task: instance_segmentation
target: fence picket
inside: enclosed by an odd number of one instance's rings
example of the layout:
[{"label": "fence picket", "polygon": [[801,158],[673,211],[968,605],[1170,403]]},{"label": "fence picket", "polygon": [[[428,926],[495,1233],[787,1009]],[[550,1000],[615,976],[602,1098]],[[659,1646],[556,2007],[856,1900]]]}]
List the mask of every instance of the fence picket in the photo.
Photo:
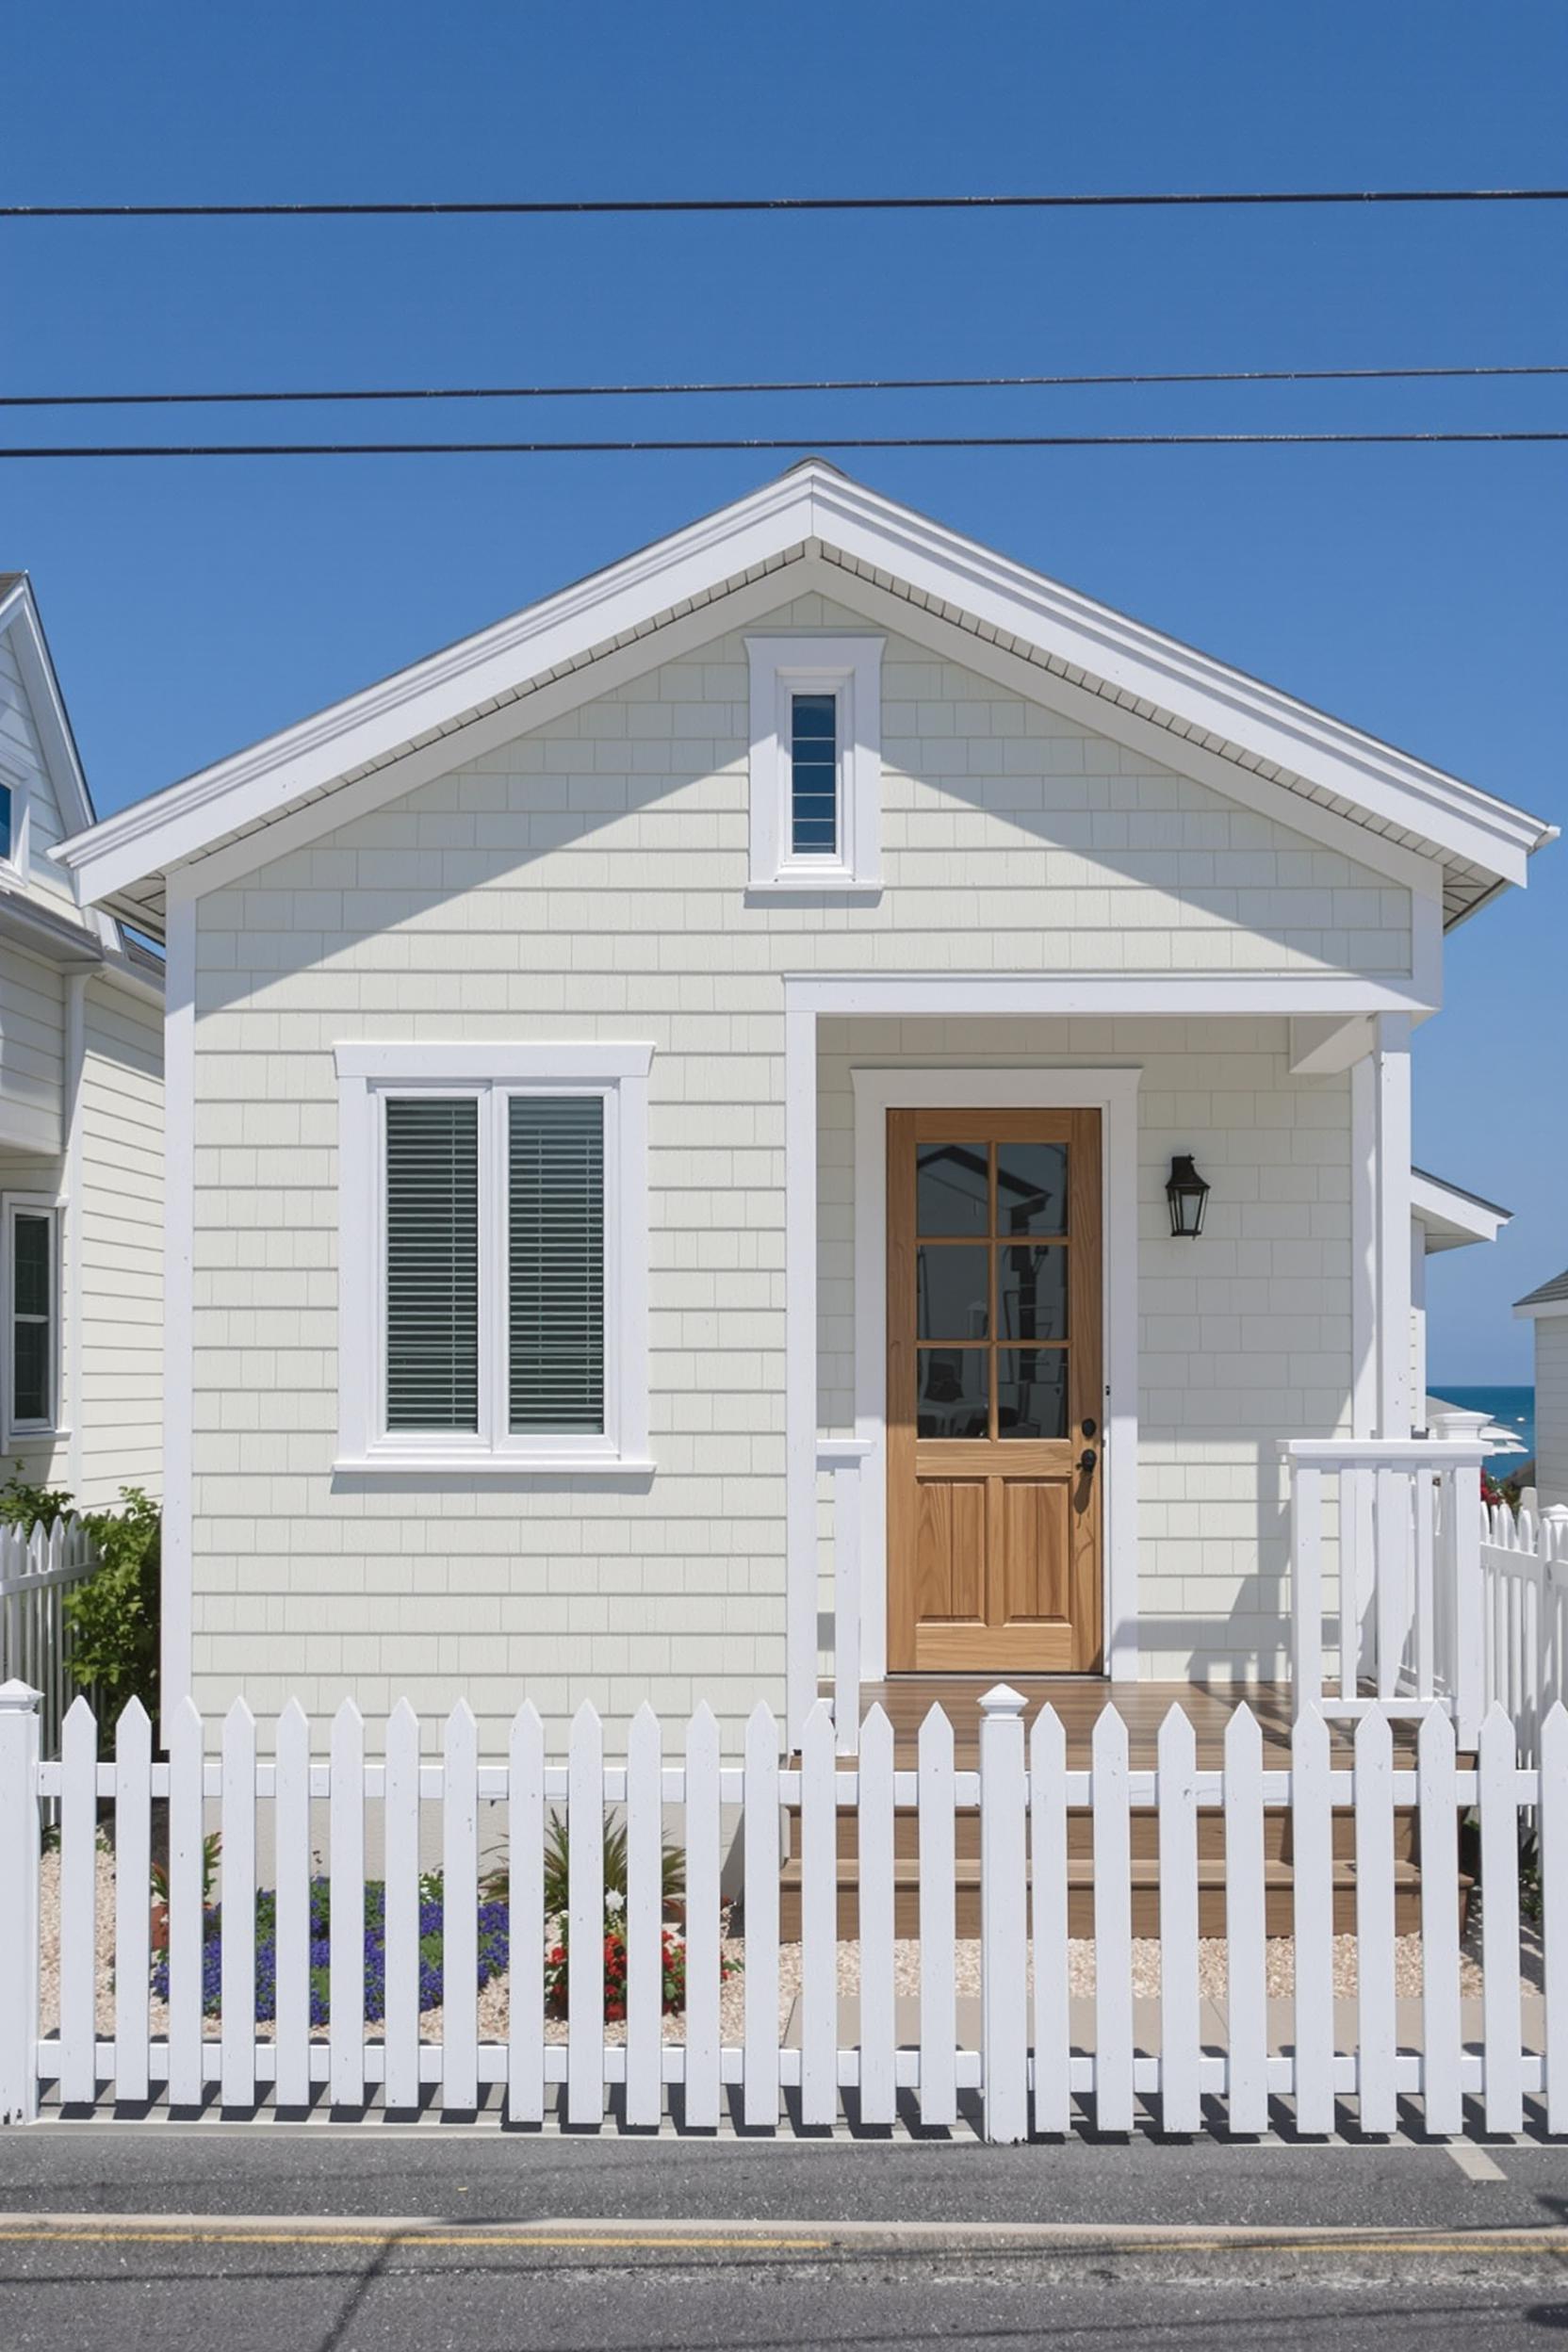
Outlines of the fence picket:
[{"label": "fence picket", "polygon": [[256,1725],[250,1707],[241,1696],[234,1701],[225,1719],[221,1737],[220,2096],[224,2108],[255,2105],[256,1987]]},{"label": "fence picket", "polygon": [[1161,2127],[1166,2134],[1197,2132],[1201,2119],[1200,2066],[1200,1999],[1198,1955],[1198,1837],[1196,1741],[1190,1721],[1179,1707],[1172,1705],[1158,1733],[1157,1764],[1161,2046],[1159,2081]]},{"label": "fence picket", "polygon": [[419,1941],[420,1725],[411,1704],[403,1697],[393,1710],[385,1727],[384,1821],[384,2106],[390,2111],[414,2111],[419,2107],[420,1961]]},{"label": "fence picket", "polygon": [[746,2127],[776,2126],[778,2115],[779,1877],[778,1730],[771,1709],[760,1702],[747,1722],[744,1745],[744,1925],[745,1929],[743,2112]]},{"label": "fence picket", "polygon": [[1451,2136],[1462,2129],[1458,1829],[1453,1728],[1446,1711],[1432,1708],[1422,1721],[1418,1735],[1418,1826],[1421,1877],[1423,2062],[1422,2074],[1424,2124],[1429,2136]]},{"label": "fence picket", "polygon": [[718,1723],[705,1700],[689,1722],[685,1753],[685,1821],[687,1893],[686,1957],[687,1995],[682,2118],[687,2129],[716,2130],[720,2115],[721,1915],[720,1910],[721,1769]]},{"label": "fence picket", "polygon": [[1034,1970],[1034,2128],[1037,2133],[1063,2134],[1069,2130],[1071,2110],[1070,1984],[1068,1960],[1068,1864],[1065,1729],[1055,1709],[1048,1704],[1036,1718],[1030,1736],[1032,1886],[1032,1934]]},{"label": "fence picket", "polygon": [[509,1739],[507,1882],[508,1887],[509,1989],[508,2121],[514,2123],[541,2123],[545,2113],[544,2038],[544,1960],[546,1923],[544,1904],[544,1803],[545,1746],[543,1722],[531,1701],[516,1710]]},{"label": "fence picket", "polygon": [[171,2106],[198,2106],[204,2096],[204,2069],[203,1739],[203,1722],[188,1693],[174,1709],[168,1738],[170,1779],[169,1820],[169,2099]]},{"label": "fence picket", "polygon": [[879,1704],[865,1715],[860,1733],[859,1775],[860,2070],[859,2112],[862,2124],[890,2125],[896,2117],[894,1955],[894,1742],[891,1723]]},{"label": "fence picket", "polygon": [[443,2108],[466,2113],[478,2108],[477,2012],[478,1991],[478,1729],[468,1701],[460,1698],[450,1712],[444,1732],[443,1872]]},{"label": "fence picket", "polygon": [[312,1998],[310,1968],[310,1734],[308,1722],[298,1700],[290,1700],[277,1722],[275,1732],[275,1798],[274,1812],[276,2103],[279,2108],[306,2108],[310,2102],[309,2050]]},{"label": "fence picket", "polygon": [[61,1738],[59,1982],[60,2097],[63,2102],[91,2104],[96,2093],[95,2035],[96,1791],[97,1725],[86,1696],[77,1696],[65,1717]]},{"label": "fence picket", "polygon": [[1291,1772],[1295,1984],[1294,2007],[1294,2090],[1297,2129],[1305,2135],[1330,2134],[1334,2127],[1333,1859],[1330,1737],[1327,1723],[1315,1704],[1298,1714],[1292,1731]]},{"label": "fence picket", "polygon": [[1025,2140],[1029,2129],[1025,1773],[1021,1696],[1004,1683],[984,1694],[980,1702],[982,2070],[985,2138],[996,2144]]},{"label": "fence picket", "polygon": [[625,1923],[627,1965],[625,2121],[632,2128],[657,2127],[662,2115],[662,1756],[661,1725],[645,1700],[635,1714],[628,1736],[627,1880]]},{"label": "fence picket", "polygon": [[1392,1739],[1387,1717],[1372,1709],[1356,1725],[1354,1768],[1358,2017],[1358,2112],[1361,2128],[1366,2133],[1390,2133],[1396,2125],[1395,1990]]},{"label": "fence picket", "polygon": [[1225,1902],[1227,1957],[1228,2130],[1233,2133],[1260,2134],[1267,2130],[1267,2034],[1265,1854],[1261,1728],[1250,1707],[1243,1703],[1228,1721],[1224,1744]]},{"label": "fence picket", "polygon": [[357,1707],[346,1698],[334,1718],[330,1750],[329,2085],[334,2106],[361,2106],[365,2096],[365,1834],[364,1721]]},{"label": "fence picket", "polygon": [[1542,1928],[1544,1966],[1544,2028],[1546,2122],[1550,2133],[1568,2132],[1568,1712],[1560,1700],[1553,1704],[1544,1720],[1540,1736]]},{"label": "fence picket", "polygon": [[1512,1723],[1495,1700],[1480,1725],[1478,1743],[1479,1808],[1481,1850],[1484,2069],[1483,2078],[1485,2119],[1488,2132],[1515,2133],[1523,2125],[1522,2030],[1519,1958],[1518,1821],[1515,1738]]},{"label": "fence picket", "polygon": [[604,1960],[605,1888],[603,1856],[605,1817],[602,1724],[596,1709],[585,1700],[578,1710],[571,1730],[568,1769],[568,2007],[567,2119],[573,2126],[602,2121],[604,2082]]},{"label": "fence picket", "polygon": [[133,1697],[121,1713],[116,1731],[114,1821],[116,1895],[114,1985],[115,2021],[115,2095],[121,2103],[146,2100],[150,2088],[149,2060],[151,1850],[151,1774],[152,1725],[140,1700]]},{"label": "fence picket", "polygon": [[818,1699],[806,1717],[801,1742],[802,1799],[799,1817],[801,1848],[801,2118],[808,2129],[834,2124],[838,2110],[838,2022],[837,1959],[838,1935],[836,1733],[834,1718],[825,1700]]},{"label": "fence picket", "polygon": [[923,2127],[951,2127],[956,2120],[956,1868],[955,1746],[952,1723],[939,1706],[932,1706],[923,1719],[918,1740],[920,1981],[920,2115]]},{"label": "fence picket", "polygon": [[1096,1719],[1091,1740],[1094,1866],[1093,1908],[1095,1934],[1095,2119],[1101,2132],[1127,2132],[1133,2128],[1134,2015],[1132,1983],[1130,1841],[1127,1730],[1117,1708],[1107,1706]]}]

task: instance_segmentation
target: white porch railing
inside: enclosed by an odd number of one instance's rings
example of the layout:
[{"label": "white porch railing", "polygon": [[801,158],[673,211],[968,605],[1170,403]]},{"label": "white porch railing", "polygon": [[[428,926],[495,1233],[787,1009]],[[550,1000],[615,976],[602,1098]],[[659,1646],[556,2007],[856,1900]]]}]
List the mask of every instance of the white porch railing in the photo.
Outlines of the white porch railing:
[{"label": "white porch railing", "polygon": [[1522,1756],[1532,1765],[1538,1758],[1540,1727],[1545,1714],[1568,1687],[1568,1507],[1530,1508],[1529,1498],[1517,1515],[1502,1502],[1483,1511],[1479,1560],[1486,1702],[1500,1701],[1514,1724]]},{"label": "white porch railing", "polygon": [[[1290,1478],[1292,1668],[1297,1705],[1320,1704],[1329,1714],[1422,1712],[1440,1701],[1452,1715],[1461,1746],[1474,1746],[1486,1704],[1479,1477],[1487,1447],[1478,1440],[1283,1440]],[[1335,1607],[1325,1605],[1331,1569]],[[1330,1499],[1337,1506],[1331,1530],[1325,1508]]]},{"label": "white porch railing", "polygon": [[862,1603],[861,1554],[862,1467],[871,1447],[868,1441],[851,1438],[822,1437],[818,1443],[817,1469],[832,1475],[833,1641],[833,1714],[837,1753],[853,1756],[858,1749],[862,1687],[861,1644]]}]

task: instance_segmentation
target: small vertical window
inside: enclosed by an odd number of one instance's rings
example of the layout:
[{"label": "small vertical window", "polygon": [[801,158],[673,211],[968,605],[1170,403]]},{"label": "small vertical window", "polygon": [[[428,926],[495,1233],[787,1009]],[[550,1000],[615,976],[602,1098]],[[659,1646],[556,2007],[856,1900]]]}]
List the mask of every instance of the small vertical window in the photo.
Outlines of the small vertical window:
[{"label": "small vertical window", "polygon": [[390,1430],[477,1431],[479,1425],[479,1103],[474,1098],[391,1097],[385,1104],[386,1338],[386,1428]]},{"label": "small vertical window", "polygon": [[9,1285],[11,1313],[9,1426],[12,1431],[51,1429],[55,1418],[56,1321],[55,1213],[17,1209],[11,1212]]},{"label": "small vertical window", "polygon": [[791,844],[792,856],[836,858],[839,847],[837,696],[828,693],[797,693],[791,697]]},{"label": "small vertical window", "polygon": [[9,862],[14,860],[15,850],[14,834],[14,797],[11,786],[0,784],[0,859]]}]

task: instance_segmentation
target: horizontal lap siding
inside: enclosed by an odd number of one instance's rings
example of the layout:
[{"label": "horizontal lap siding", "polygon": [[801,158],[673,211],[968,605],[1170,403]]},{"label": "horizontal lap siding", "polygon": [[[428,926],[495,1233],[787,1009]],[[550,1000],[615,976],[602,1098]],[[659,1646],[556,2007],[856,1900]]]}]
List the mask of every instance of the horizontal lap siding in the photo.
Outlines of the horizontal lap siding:
[{"label": "horizontal lap siding", "polygon": [[123,1484],[140,1485],[156,1494],[161,1484],[163,1114],[162,1009],[100,979],[87,990],[84,1018],[85,1054],[81,1103],[83,1396],[80,1445],[82,1499],[97,1505],[113,1500]]},{"label": "horizontal lap siding", "polygon": [[65,1036],[64,988],[59,974],[48,966],[8,946],[0,945],[0,1137],[6,1147],[54,1155],[61,1151]]},{"label": "horizontal lap siding", "polygon": [[[705,1696],[734,1719],[760,1694],[781,1701],[783,1666],[783,972],[820,969],[1204,970],[1408,967],[1408,903],[1373,875],[896,639],[884,665],[886,894],[875,908],[747,906],[746,662],[739,632],[622,689],[199,903],[195,1313],[196,1695],[216,1706],[242,1686],[256,1706],[334,1704],[346,1687],[378,1711],[407,1691],[421,1709],[446,1708],[463,1691],[482,1716],[508,1717],[525,1687],[558,1723],[585,1696],[619,1718],[643,1699],[682,1712]],[[334,1491],[337,1253],[335,1042],[349,1038],[652,1038],[650,1125],[652,1492]],[[756,628],[865,626],[814,596],[787,606]]]},{"label": "horizontal lap siding", "polygon": [[27,893],[57,914],[74,914],[75,908],[70,876],[47,855],[63,838],[66,829],[47,770],[26,687],[16,656],[10,630],[0,634],[0,776],[18,773],[24,777],[28,808],[29,842]]}]

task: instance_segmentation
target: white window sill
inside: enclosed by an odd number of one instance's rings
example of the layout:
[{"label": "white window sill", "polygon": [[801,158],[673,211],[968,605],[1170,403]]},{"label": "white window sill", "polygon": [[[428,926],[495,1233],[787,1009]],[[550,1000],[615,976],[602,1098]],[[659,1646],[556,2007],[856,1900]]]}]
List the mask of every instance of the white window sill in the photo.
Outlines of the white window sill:
[{"label": "white window sill", "polygon": [[747,885],[747,901],[765,901],[775,897],[835,895],[875,903],[881,896],[884,886],[880,879],[866,879],[838,870],[813,874],[804,870],[780,875],[771,880],[754,880]]},{"label": "white window sill", "polygon": [[4,1434],[3,1444],[6,1448],[52,1446],[70,1437],[71,1431],[68,1427],[49,1428],[33,1426],[18,1429],[8,1429]]},{"label": "white window sill", "polygon": [[523,1479],[542,1476],[570,1476],[593,1479],[647,1478],[656,1467],[652,1458],[595,1456],[577,1453],[498,1453],[452,1451],[412,1454],[379,1452],[335,1458],[332,1466],[334,1474],[385,1476],[404,1481],[423,1477]]}]

